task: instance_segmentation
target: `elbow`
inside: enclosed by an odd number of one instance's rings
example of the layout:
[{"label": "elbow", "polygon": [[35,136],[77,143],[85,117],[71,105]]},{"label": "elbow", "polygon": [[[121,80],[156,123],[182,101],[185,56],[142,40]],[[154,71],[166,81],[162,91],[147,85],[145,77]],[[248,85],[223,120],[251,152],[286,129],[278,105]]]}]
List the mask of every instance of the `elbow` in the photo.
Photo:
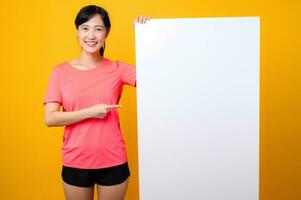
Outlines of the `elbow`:
[{"label": "elbow", "polygon": [[46,120],[45,121],[45,125],[48,127],[52,127],[54,125],[50,122],[52,121]]},{"label": "elbow", "polygon": [[45,121],[45,125],[48,127],[52,127],[56,125],[54,123],[50,116],[46,115],[45,118],[44,123]]}]

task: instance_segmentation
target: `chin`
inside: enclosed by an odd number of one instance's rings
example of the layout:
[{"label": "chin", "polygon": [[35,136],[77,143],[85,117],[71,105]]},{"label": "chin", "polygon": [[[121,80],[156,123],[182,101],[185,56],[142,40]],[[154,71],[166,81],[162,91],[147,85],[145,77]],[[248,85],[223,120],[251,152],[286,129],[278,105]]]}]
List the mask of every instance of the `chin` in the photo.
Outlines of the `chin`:
[{"label": "chin", "polygon": [[97,52],[98,54],[100,50],[101,49],[85,49],[83,50],[87,53],[93,54]]}]

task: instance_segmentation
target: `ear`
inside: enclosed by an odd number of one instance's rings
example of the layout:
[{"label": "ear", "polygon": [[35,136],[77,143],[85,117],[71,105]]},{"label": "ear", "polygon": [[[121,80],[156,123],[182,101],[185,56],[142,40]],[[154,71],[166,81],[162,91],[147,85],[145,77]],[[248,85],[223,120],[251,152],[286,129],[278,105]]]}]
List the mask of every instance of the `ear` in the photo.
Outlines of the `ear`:
[{"label": "ear", "polygon": [[79,32],[77,28],[76,27],[76,33],[78,39],[79,37]]}]

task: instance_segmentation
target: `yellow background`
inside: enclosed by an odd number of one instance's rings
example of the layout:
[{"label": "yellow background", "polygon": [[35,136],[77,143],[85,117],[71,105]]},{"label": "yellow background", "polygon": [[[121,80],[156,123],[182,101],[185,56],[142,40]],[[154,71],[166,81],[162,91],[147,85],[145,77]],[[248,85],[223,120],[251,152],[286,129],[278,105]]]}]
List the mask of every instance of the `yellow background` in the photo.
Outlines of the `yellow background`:
[{"label": "yellow background", "polygon": [[[128,0],[79,1],[61,0],[46,0],[12,1],[1,2],[0,10],[1,22],[1,41],[0,90],[1,94],[0,159],[0,199],[7,200],[53,200],[64,199],[60,175],[61,171],[61,149],[63,128],[47,128],[44,123],[44,108],[42,103],[51,68],[57,64],[78,56],[81,51],[75,35],[74,18],[81,7],[91,3],[97,4],[108,10],[111,19],[112,27],[106,46],[105,56],[135,64],[135,58],[134,29],[131,23],[137,15],[145,15],[155,18],[167,18],[261,16],[261,71],[260,148],[260,200],[296,200],[301,199],[301,126],[300,57],[300,20],[301,11],[300,0],[250,0],[246,1],[238,0],[188,0],[184,1],[174,0]],[[131,200],[137,200],[139,196],[136,109],[136,89],[126,86],[121,101],[123,108],[119,111],[122,129],[126,141],[130,166],[132,173],[126,199]]]}]

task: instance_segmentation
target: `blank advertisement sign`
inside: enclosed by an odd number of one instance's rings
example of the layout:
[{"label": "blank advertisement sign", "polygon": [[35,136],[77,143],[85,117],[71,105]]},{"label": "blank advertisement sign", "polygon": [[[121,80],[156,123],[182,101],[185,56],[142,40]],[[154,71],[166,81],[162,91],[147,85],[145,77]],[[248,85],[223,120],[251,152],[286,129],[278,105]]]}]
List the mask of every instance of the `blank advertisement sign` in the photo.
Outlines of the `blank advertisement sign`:
[{"label": "blank advertisement sign", "polygon": [[229,17],[225,18],[195,18],[173,19],[152,19],[145,24],[137,24],[135,29],[136,45],[138,132],[139,174],[140,200],[258,200],[259,192],[259,55],[260,21],[259,17]]}]

